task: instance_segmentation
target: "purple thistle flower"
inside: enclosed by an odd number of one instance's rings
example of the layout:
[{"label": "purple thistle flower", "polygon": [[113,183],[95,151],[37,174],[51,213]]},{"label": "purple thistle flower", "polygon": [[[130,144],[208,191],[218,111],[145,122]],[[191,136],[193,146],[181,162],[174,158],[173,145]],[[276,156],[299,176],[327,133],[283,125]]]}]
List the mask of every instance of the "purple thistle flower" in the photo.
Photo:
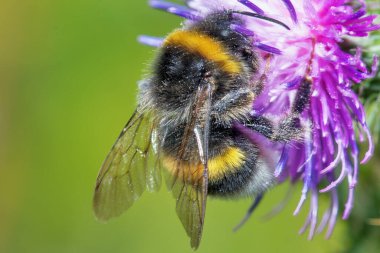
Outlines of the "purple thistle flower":
[{"label": "purple thistle flower", "polygon": [[[380,25],[373,24],[376,15],[366,15],[366,7],[364,1],[355,2],[347,0],[292,0],[272,1],[258,0],[254,1],[244,0],[187,0],[187,7],[162,1],[151,1],[152,6],[186,18],[188,23],[200,19],[210,13],[225,9],[254,12],[280,21],[289,26],[290,31],[277,24],[241,15],[244,24],[232,28],[240,33],[254,38],[253,46],[264,60],[270,54],[270,74],[268,74],[264,92],[254,103],[252,113],[281,116],[288,111],[303,78],[312,78],[312,93],[309,107],[302,115],[302,124],[309,128],[302,143],[293,143],[275,147],[281,155],[274,172],[280,183],[288,178],[292,182],[304,181],[300,201],[294,213],[298,214],[306,199],[310,196],[310,208],[307,220],[300,233],[310,227],[309,238],[313,237],[315,232],[321,232],[327,226],[327,237],[331,235],[335,224],[339,206],[337,191],[337,186],[346,180],[348,184],[348,196],[343,212],[343,219],[347,219],[353,206],[355,188],[358,178],[359,163],[366,163],[373,154],[374,147],[368,127],[362,103],[352,89],[352,86],[374,76],[378,65],[378,58],[374,57],[371,70],[367,70],[366,66],[361,57],[361,48],[356,48],[354,53],[344,51],[340,45],[351,37],[365,37],[371,31],[380,29]],[[320,193],[330,195],[330,206],[324,213],[318,227],[318,197]],[[163,39],[144,36],[139,41],[150,45],[159,46]],[[358,141],[363,142],[366,138],[368,148],[364,155],[359,152]]]}]

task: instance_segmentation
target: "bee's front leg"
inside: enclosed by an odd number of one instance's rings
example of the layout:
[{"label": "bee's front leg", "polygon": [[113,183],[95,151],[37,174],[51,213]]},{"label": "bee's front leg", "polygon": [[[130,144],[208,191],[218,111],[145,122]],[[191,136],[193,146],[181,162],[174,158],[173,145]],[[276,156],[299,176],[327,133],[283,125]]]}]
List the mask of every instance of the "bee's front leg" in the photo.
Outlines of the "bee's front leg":
[{"label": "bee's front leg", "polygon": [[254,116],[247,122],[243,125],[263,135],[269,139],[273,141],[280,142],[299,141],[303,139],[304,134],[305,130],[301,125],[300,116],[305,109],[309,104],[310,96],[310,92],[311,80],[305,79],[301,83],[291,110],[290,114],[288,115],[277,124],[270,120],[264,116]]},{"label": "bee's front leg", "polygon": [[211,116],[217,124],[222,125],[229,126],[235,121],[240,121],[248,117],[246,116],[249,115],[251,108],[252,101],[254,97],[254,95],[250,89],[246,88],[242,88],[235,91],[230,92],[223,97],[218,100],[212,105],[212,109]]}]

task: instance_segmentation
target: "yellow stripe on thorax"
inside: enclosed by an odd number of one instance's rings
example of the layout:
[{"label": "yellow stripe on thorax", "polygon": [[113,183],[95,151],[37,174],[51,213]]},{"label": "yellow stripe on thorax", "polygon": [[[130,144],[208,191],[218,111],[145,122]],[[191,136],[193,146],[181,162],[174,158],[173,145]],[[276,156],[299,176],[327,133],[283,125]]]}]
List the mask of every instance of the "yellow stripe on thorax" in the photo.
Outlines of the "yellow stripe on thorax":
[{"label": "yellow stripe on thorax", "polygon": [[[244,160],[245,156],[242,150],[238,148],[234,147],[228,147],[223,153],[208,160],[208,176],[210,181],[217,180],[221,178],[227,173],[232,172],[237,170],[244,164]],[[191,164],[183,161],[179,162],[174,158],[170,156],[164,156],[163,163],[167,170],[172,174],[177,173],[176,175],[181,178],[185,177],[186,181],[198,180],[203,174],[203,166],[200,161],[196,164]],[[177,168],[179,169],[176,173]]]},{"label": "yellow stripe on thorax", "polygon": [[233,58],[227,51],[221,43],[217,41],[206,35],[193,31],[181,30],[177,30],[170,34],[165,40],[164,45],[175,46],[180,46],[193,53],[196,53],[208,60],[214,62],[221,68],[228,73],[233,74],[237,74],[241,72],[241,64],[235,60]]}]

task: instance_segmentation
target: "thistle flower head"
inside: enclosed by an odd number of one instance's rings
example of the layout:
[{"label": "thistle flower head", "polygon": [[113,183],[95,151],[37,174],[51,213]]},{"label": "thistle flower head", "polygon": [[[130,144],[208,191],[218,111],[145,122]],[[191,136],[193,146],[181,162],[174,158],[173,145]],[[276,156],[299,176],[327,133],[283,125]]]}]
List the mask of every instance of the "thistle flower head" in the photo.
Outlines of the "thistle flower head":
[{"label": "thistle flower head", "polygon": [[[279,116],[283,115],[289,110],[302,79],[309,77],[312,81],[312,90],[309,108],[302,113],[303,125],[310,125],[310,131],[306,131],[303,143],[295,142],[277,148],[281,155],[274,173],[280,182],[289,179],[293,182],[303,180],[303,187],[299,204],[294,213],[298,212],[309,195],[311,205],[308,218],[301,232],[310,227],[309,239],[316,231],[321,232],[328,225],[327,236],[331,234],[335,224],[339,207],[336,187],[347,179],[348,185],[348,195],[343,213],[343,219],[348,217],[353,205],[354,191],[357,181],[359,164],[368,161],[373,153],[374,147],[367,125],[364,109],[358,97],[352,89],[353,85],[359,84],[365,79],[373,77],[377,68],[378,60],[374,56],[372,67],[368,70],[361,56],[361,48],[351,47],[348,51],[345,45],[350,43],[350,38],[367,36],[369,32],[380,29],[380,25],[374,25],[375,15],[367,15],[364,1],[336,0],[291,0],[274,1],[258,0],[254,1],[244,0],[187,0],[187,7],[160,1],[150,1],[153,7],[162,9],[185,18],[189,22],[201,19],[210,13],[224,9],[253,12],[285,23],[290,29],[286,29],[282,26],[272,22],[241,15],[244,24],[232,27],[241,34],[253,37],[252,46],[264,60],[270,54],[270,69],[264,91],[254,104],[252,114],[269,114]],[[318,211],[318,197],[320,193],[331,195],[331,204],[322,217],[319,227],[317,229]],[[149,37],[141,37],[142,42],[152,45],[159,45],[162,39]],[[369,148],[364,152],[360,152],[358,143],[366,140]]]}]

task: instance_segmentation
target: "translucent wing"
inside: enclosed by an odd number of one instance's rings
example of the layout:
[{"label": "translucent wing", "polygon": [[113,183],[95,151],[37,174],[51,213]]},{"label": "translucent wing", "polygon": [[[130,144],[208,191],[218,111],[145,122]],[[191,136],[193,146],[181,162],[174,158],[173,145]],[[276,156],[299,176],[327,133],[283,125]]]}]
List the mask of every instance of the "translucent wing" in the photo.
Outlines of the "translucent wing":
[{"label": "translucent wing", "polygon": [[152,147],[157,140],[152,140],[155,135],[155,125],[150,113],[141,112],[137,109],[132,116],[122,131],[105,160],[101,168],[97,179],[96,184],[93,202],[93,207],[95,214],[99,220],[105,221],[113,217],[119,216],[126,210],[139,198],[146,188],[151,191],[158,190],[161,184],[160,164],[158,158],[159,154],[154,154]]},{"label": "translucent wing", "polygon": [[[207,168],[208,152],[209,122],[209,118],[211,98],[211,88],[209,86],[198,90],[188,122],[185,128],[181,144],[176,157],[175,171],[170,176],[168,181],[169,187],[172,191],[174,196],[177,200],[176,207],[177,214],[181,221],[191,241],[191,247],[195,249],[199,247],[203,229],[207,196],[208,178],[208,166]],[[195,140],[198,150],[198,157],[194,159],[185,159],[187,153],[191,153],[189,143]],[[199,115],[206,115],[202,120]],[[202,109],[205,113],[199,113]]]}]

